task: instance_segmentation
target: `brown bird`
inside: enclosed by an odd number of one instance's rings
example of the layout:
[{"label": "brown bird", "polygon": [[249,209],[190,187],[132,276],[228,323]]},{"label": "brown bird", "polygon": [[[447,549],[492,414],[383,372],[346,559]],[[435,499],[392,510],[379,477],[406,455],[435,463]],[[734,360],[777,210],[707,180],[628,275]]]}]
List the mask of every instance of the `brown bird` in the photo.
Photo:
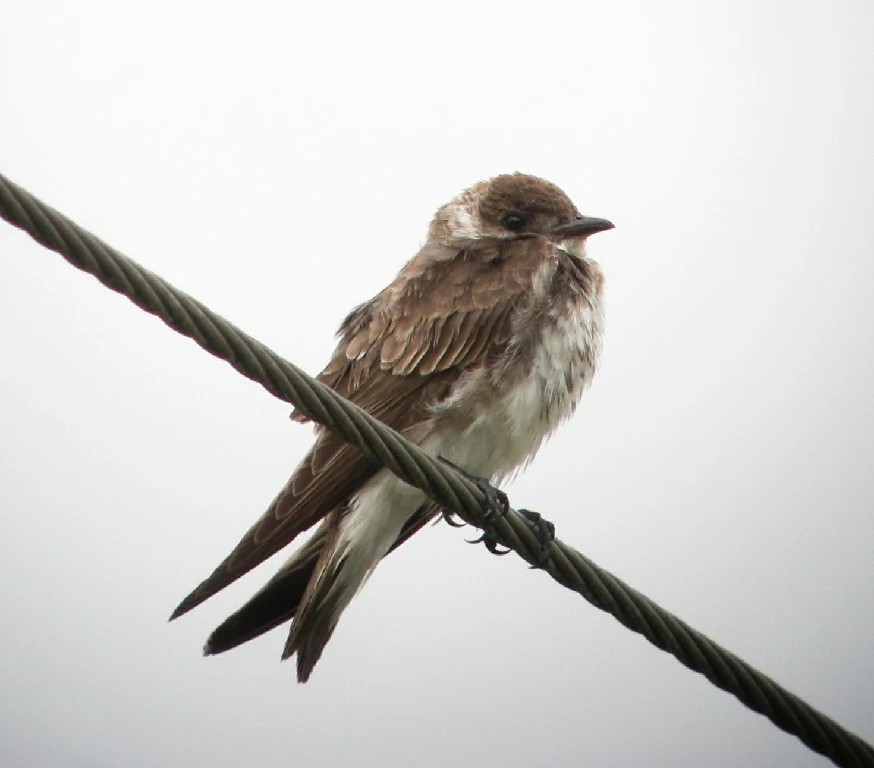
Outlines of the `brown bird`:
[{"label": "brown bird", "polygon": [[[540,178],[516,173],[478,183],[439,209],[430,225],[427,242],[387,288],[351,312],[339,328],[337,349],[318,379],[428,451],[496,484],[530,461],[544,441],[572,413],[593,376],[600,351],[603,317],[601,269],[585,253],[586,237],[614,227],[608,220],[582,216],[561,189]],[[230,554],[177,608],[170,619],[188,612],[318,524],[314,534],[247,603],[214,631],[203,648],[206,655],[224,652],[292,619],[282,659],[297,653],[298,681],[307,681],[342,613],[383,557],[400,545],[440,512],[425,496],[323,428],[317,428],[317,441],[271,505]],[[293,420],[307,420],[295,411]]]}]

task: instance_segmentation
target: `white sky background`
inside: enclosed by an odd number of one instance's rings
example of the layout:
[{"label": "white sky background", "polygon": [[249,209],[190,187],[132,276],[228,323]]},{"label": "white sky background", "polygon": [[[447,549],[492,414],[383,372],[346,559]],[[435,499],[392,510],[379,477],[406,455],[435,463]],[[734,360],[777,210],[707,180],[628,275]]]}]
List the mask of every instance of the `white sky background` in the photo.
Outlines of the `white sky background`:
[{"label": "white sky background", "polygon": [[[579,412],[509,489],[514,506],[536,508],[556,523],[560,537],[865,738],[874,740],[874,357],[874,240],[871,223],[874,206],[874,6],[869,2],[658,2],[388,5],[157,2],[143,5],[82,1],[4,4],[0,26],[0,171],[314,374],[327,359],[344,312],[380,289],[419,247],[434,209],[475,180],[520,169],[563,186],[585,213],[612,218],[618,228],[590,242],[608,277],[608,330],[602,370]],[[221,560],[276,493],[310,442],[310,430],[287,421],[288,407],[6,224],[0,226],[0,531],[0,764],[7,766],[525,766],[824,765],[824,761],[697,675],[511,555],[501,560],[463,542],[472,532],[432,527],[385,561],[347,612],[308,685],[296,685],[293,665],[278,663],[285,629],[218,658],[200,658],[203,639],[272,573],[273,562],[170,626],[169,611]]]}]

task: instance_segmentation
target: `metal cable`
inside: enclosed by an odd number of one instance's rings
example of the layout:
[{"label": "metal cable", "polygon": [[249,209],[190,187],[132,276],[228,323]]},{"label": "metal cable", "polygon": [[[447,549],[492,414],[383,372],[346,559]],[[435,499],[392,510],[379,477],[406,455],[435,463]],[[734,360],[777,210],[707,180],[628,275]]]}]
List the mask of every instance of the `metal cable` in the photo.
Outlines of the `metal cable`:
[{"label": "metal cable", "polygon": [[[42,244],[163,321],[278,397],[338,434],[471,525],[485,527],[484,495],[476,485],[352,404],[158,276],[152,274],[0,175],[0,215]],[[488,526],[496,541],[514,550],[530,565],[541,565],[558,583],[574,591],[681,662],[806,744],[809,748],[848,768],[874,767],[874,750],[871,746],[585,557],[556,538],[543,562],[541,544],[528,521],[512,509]]]}]

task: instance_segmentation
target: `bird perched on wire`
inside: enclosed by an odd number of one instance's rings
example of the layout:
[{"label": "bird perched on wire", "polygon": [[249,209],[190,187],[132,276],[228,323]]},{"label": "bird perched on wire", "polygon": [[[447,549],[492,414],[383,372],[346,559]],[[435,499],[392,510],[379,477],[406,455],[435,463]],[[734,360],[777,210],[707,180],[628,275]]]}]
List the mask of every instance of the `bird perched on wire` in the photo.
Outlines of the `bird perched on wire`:
[{"label": "bird perched on wire", "polygon": [[[339,328],[337,349],[318,379],[428,451],[486,482],[497,483],[530,461],[542,443],[572,413],[593,376],[601,350],[603,272],[585,253],[588,236],[614,227],[608,220],[581,215],[565,193],[544,179],[518,173],[499,176],[472,186],[438,210],[430,225],[427,242],[383,291],[351,312]],[[347,605],[383,558],[441,512],[423,494],[321,427],[315,443],[269,508],[224,561],[176,609],[171,619],[186,613],[258,565],[315,525],[312,538],[293,554],[268,583],[212,633],[204,649],[206,655],[226,651],[291,619],[292,623],[282,658],[297,654],[298,680],[306,682]],[[307,420],[295,411],[293,420]]]}]

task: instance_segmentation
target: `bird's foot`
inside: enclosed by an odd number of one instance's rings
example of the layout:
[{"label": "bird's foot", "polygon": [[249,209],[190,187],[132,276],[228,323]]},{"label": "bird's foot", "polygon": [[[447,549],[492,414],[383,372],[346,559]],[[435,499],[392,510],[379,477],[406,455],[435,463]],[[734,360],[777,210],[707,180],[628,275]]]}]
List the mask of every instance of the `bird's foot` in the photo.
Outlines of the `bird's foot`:
[{"label": "bird's foot", "polygon": [[[502,555],[509,553],[510,549],[500,550],[499,544],[495,538],[492,526],[495,520],[506,515],[510,508],[509,499],[504,492],[496,488],[486,479],[469,473],[444,457],[438,456],[439,460],[452,468],[471,482],[482,492],[485,498],[484,511],[484,523],[486,524],[480,537],[474,540],[470,540],[470,543],[483,543],[491,554]],[[453,527],[461,527],[464,523],[458,521],[455,515],[452,511],[444,509],[442,513],[444,520]]]},{"label": "bird's foot", "polygon": [[541,548],[541,554],[537,563],[531,567],[538,568],[542,568],[548,558],[551,544],[555,537],[555,525],[542,517],[539,513],[525,509],[517,510],[532,526]]}]

